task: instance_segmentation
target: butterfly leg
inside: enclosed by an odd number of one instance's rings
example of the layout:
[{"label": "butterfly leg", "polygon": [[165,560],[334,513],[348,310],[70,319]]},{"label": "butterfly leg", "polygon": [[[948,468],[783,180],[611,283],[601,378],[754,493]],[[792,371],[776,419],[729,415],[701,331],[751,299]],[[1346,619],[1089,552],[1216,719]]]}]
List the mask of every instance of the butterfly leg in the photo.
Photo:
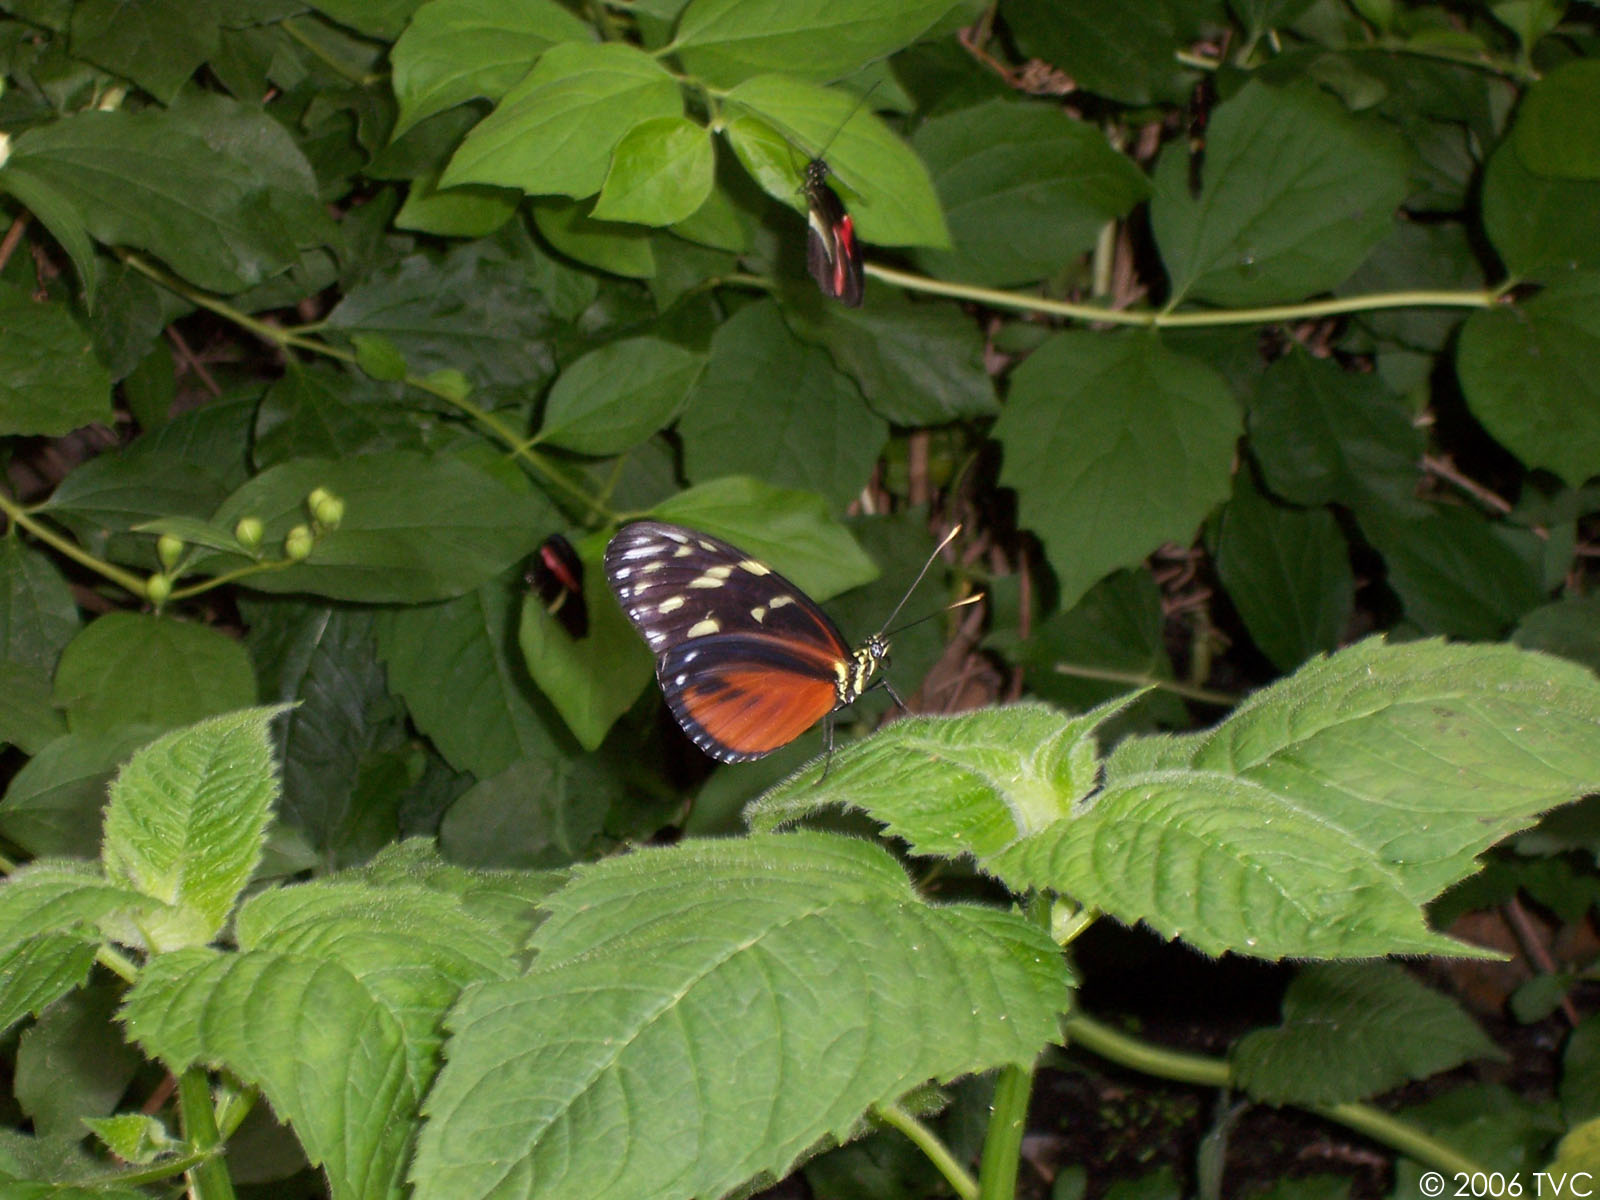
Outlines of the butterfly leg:
[{"label": "butterfly leg", "polygon": [[823,717],[823,727],[825,750],[824,770],[812,786],[818,786],[825,780],[831,766],[831,762],[834,746],[834,722],[833,715],[831,712]]},{"label": "butterfly leg", "polygon": [[886,677],[882,677],[879,681],[900,711],[909,715],[910,711],[900,696]]}]

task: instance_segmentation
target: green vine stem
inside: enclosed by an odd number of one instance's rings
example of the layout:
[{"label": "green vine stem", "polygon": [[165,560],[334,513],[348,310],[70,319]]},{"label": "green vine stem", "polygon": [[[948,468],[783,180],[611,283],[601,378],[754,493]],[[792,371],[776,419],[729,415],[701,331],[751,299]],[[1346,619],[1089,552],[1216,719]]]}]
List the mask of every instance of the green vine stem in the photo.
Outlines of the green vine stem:
[{"label": "green vine stem", "polygon": [[1296,304],[1235,309],[1180,312],[1144,309],[1114,310],[1100,305],[1054,300],[1041,296],[941,281],[868,262],[864,267],[867,275],[909,290],[1088,322],[1152,328],[1206,327],[1235,324],[1266,324],[1305,320],[1340,314],[1398,308],[1427,307],[1490,308],[1500,301],[1505,289],[1466,290],[1460,291],[1418,290],[1345,297]]},{"label": "green vine stem", "polygon": [[147,599],[145,578],[95,557],[32,516],[30,510],[11,499],[4,491],[0,491],[0,512],[11,522],[66,557],[114,583],[141,599]]},{"label": "green vine stem", "polygon": [[874,1113],[878,1120],[900,1132],[918,1148],[940,1172],[961,1200],[979,1200],[979,1185],[932,1130],[898,1105],[893,1103],[876,1106]]},{"label": "green vine stem", "polygon": [[[1233,1087],[1232,1071],[1226,1061],[1162,1048],[1125,1035],[1079,1012],[1063,1018],[1062,1027],[1066,1042],[1074,1042],[1111,1061],[1160,1078],[1218,1088]],[[1445,1173],[1487,1173],[1488,1167],[1401,1120],[1370,1105],[1347,1103],[1332,1105],[1308,1105],[1307,1108]]]},{"label": "green vine stem", "polygon": [[1012,1064],[1001,1069],[998,1076],[980,1163],[979,1200],[1014,1200],[1023,1138],[1032,1088],[1033,1069]]},{"label": "green vine stem", "polygon": [[[445,401],[489,432],[515,457],[522,459],[547,482],[604,520],[615,520],[615,515],[603,503],[567,479],[556,467],[533,449],[533,439],[522,438],[494,414],[469,400],[459,391],[431,379],[407,372],[401,380],[408,386]],[[302,332],[281,328],[248,315],[209,294],[187,284],[134,253],[120,251],[123,261],[161,286],[280,349],[291,348],[359,366],[358,356],[353,352],[306,335]]]},{"label": "green vine stem", "polygon": [[192,1067],[180,1074],[178,1085],[179,1105],[185,1135],[195,1149],[209,1156],[190,1171],[192,1200],[232,1200],[235,1195],[230,1176],[221,1157],[212,1154],[222,1143],[216,1123],[209,1080],[204,1068]]}]

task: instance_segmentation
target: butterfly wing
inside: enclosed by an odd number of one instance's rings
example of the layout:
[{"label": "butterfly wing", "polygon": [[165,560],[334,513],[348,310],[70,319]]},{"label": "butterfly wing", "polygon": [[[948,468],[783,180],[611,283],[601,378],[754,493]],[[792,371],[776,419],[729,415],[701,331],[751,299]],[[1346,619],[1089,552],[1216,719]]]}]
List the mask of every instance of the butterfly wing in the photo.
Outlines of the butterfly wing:
[{"label": "butterfly wing", "polygon": [[581,561],[569,541],[558,532],[549,536],[541,546],[526,574],[528,584],[538,591],[547,609],[563,626],[574,640],[587,636],[588,622],[583,590],[583,569]]},{"label": "butterfly wing", "polygon": [[809,271],[823,293],[850,307],[858,307],[862,302],[864,283],[862,261],[854,233],[853,221],[839,197],[825,182],[826,166],[817,159],[807,169],[804,186],[808,207],[808,223],[807,262]]},{"label": "butterfly wing", "polygon": [[606,576],[628,617],[655,653],[658,683],[680,724],[702,749],[725,762],[757,758],[795,739],[837,704],[837,683],[851,656],[837,628],[815,603],[781,575],[727,543],[694,530],[662,522],[640,521],[623,527],[606,548]]}]

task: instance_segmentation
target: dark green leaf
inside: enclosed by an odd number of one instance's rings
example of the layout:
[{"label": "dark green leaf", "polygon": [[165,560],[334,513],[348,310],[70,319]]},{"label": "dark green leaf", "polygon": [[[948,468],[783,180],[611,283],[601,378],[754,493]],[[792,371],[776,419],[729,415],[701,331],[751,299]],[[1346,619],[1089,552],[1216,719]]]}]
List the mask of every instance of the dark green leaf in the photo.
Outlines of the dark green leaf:
[{"label": "dark green leaf", "polygon": [[630,129],[651,118],[681,116],[682,102],[676,81],[661,65],[637,47],[624,43],[562,42],[544,53],[531,72],[506,93],[493,112],[470,132],[443,175],[441,184],[481,183],[518,188],[530,194],[556,194],[582,199],[600,190],[615,146]]},{"label": "dark green leaf", "polygon": [[1510,273],[1521,279],[1550,280],[1571,272],[1600,270],[1600,182],[1539,175],[1527,169],[1513,144],[1505,143],[1496,150],[1485,169],[1481,199],[1484,228]]},{"label": "dark green leaf", "polygon": [[1038,532],[1061,588],[1061,604],[1070,606],[1107,572],[1139,561],[1166,540],[1187,544],[1212,506],[1228,493],[1231,460],[1240,430],[1239,409],[1222,378],[1200,361],[1169,351],[1154,336],[1072,332],[1053,336],[1013,373],[1009,399],[993,433],[1006,453],[1001,482],[1017,491],[1021,523]]},{"label": "dark green leaf", "polygon": [[1069,73],[1082,89],[1130,104],[1147,104],[1155,101],[1182,102],[1189,93],[1196,73],[1179,62],[1175,53],[1184,43],[1173,9],[1165,0],[1078,0],[1066,6],[1047,0],[1009,0],[1005,9],[1006,22],[1024,55],[1039,58]]},{"label": "dark green leaf", "polygon": [[38,753],[48,744],[66,732],[65,719],[53,704],[49,672],[0,657],[0,745],[12,745],[30,755]]},{"label": "dark green leaf", "polygon": [[1246,469],[1235,477],[1234,495],[1217,516],[1213,547],[1218,575],[1255,643],[1280,670],[1290,671],[1314,654],[1336,649],[1351,616],[1355,585],[1347,544],[1333,515],[1325,510],[1298,510],[1276,504],[1256,490]]},{"label": "dark green leaf", "polygon": [[1520,107],[1511,137],[1519,155],[1530,170],[1542,175],[1564,178],[1600,179],[1600,63],[1592,59],[1577,59],[1563,63],[1530,88]]},{"label": "dark green leaf", "polygon": [[0,803],[0,832],[35,856],[62,854],[91,859],[98,854],[101,842],[101,814],[111,773],[133,750],[163,732],[155,726],[129,726],[103,734],[67,734],[48,743],[17,772]]},{"label": "dark green leaf", "polygon": [[[748,306],[720,325],[713,336],[710,357],[677,427],[684,446],[685,472],[692,481],[703,482],[731,473],[754,475],[777,485],[816,491],[841,510],[865,485],[888,434],[888,425],[868,409],[854,385],[835,369],[827,354],[796,339],[784,322],[775,302],[768,300]],[[759,422],[760,436],[752,436],[752,420]]]},{"label": "dark green leaf", "polygon": [[917,252],[917,261],[933,276],[993,286],[1022,284],[1051,276],[1090,247],[1105,224],[1120,218],[1148,194],[1148,182],[1132,161],[1112,149],[1101,129],[1070,117],[1054,106],[998,100],[930,119],[918,128],[912,143],[927,164],[946,215],[953,250]]},{"label": "dark green leaf", "polygon": [[650,240],[646,231],[632,224],[595,221],[587,215],[590,206],[587,201],[541,201],[533,207],[534,221],[540,233],[554,248],[575,261],[618,275],[631,278],[652,278],[657,271]]},{"label": "dark green leaf", "polygon": [[394,223],[397,228],[454,237],[474,238],[489,236],[514,217],[522,197],[516,190],[476,185],[466,185],[444,189],[438,188],[438,176],[430,174],[413,180],[407,192],[405,203],[395,215]]},{"label": "dark green leaf", "polygon": [[110,612],[89,623],[64,649],[55,678],[55,702],[65,709],[69,726],[76,733],[107,733],[135,723],[170,729],[257,702],[255,677],[248,659],[239,643],[207,626],[139,613]]},{"label": "dark green leaf", "polygon": [[24,171],[0,171],[0,192],[10,193],[45,226],[69,255],[79,276],[86,300],[91,304],[95,301],[99,288],[102,265],[95,255],[93,241],[72,196],[62,193],[50,182]]},{"label": "dark green leaf", "polygon": [[1230,1057],[1236,1082],[1256,1100],[1272,1104],[1335,1104],[1358,1100],[1455,1067],[1473,1058],[1504,1058],[1480,1027],[1451,999],[1424,986],[1396,963],[1308,965],[1302,969],[1284,996],[1282,1025],[1250,1033],[1234,1045]]},{"label": "dark green leaf", "polygon": [[600,196],[592,212],[594,219],[637,222],[649,225],[670,225],[692,216],[705,202],[713,186],[714,151],[709,130],[694,122],[677,115],[646,120],[630,129],[616,145]]},{"label": "dark green leaf", "polygon": [[[339,527],[318,535],[308,558],[289,567],[249,575],[250,587],[272,592],[308,592],[333,598],[374,602],[415,603],[462,595],[521,560],[536,546],[549,513],[544,503],[528,490],[513,490],[501,479],[459,458],[390,450],[342,460],[299,459],[267,469],[227,499],[212,520],[227,529],[244,516],[258,517],[266,528],[263,545],[275,551],[291,528],[307,522],[306,496],[322,486],[343,500],[346,509]],[[248,565],[237,556],[204,554],[194,569],[220,572]]]},{"label": "dark green leaf", "polygon": [[1152,226],[1171,279],[1172,299],[1199,299],[1227,305],[1251,305],[1294,300],[1334,287],[1347,277],[1394,224],[1394,212],[1407,190],[1407,152],[1392,131],[1374,121],[1353,117],[1335,100],[1310,85],[1278,89],[1253,81],[1215,109],[1209,122],[1203,186],[1198,198],[1190,194],[1186,148],[1171,145],[1158,162],[1151,205]]},{"label": "dark green leaf", "polygon": [[496,101],[529,71],[530,66],[549,46],[562,41],[579,41],[592,37],[592,31],[581,21],[552,0],[533,0],[509,6],[496,0],[433,0],[418,7],[408,26],[391,51],[392,85],[400,106],[396,137],[428,116],[480,96]]},{"label": "dark green leaf", "polygon": [[352,373],[313,365],[294,365],[269,389],[258,410],[252,441],[253,460],[263,469],[295,458],[342,458],[379,450],[420,449],[423,441],[413,412],[398,405],[393,389]]},{"label": "dark green leaf", "polygon": [[88,337],[62,304],[34,301],[19,289],[0,281],[0,326],[6,333],[0,340],[0,435],[41,435],[58,437],[91,422],[111,423],[110,394],[111,378],[98,360]]},{"label": "dark green leaf", "polygon": [[539,439],[583,454],[606,455],[628,450],[672,422],[684,405],[686,396],[705,365],[705,356],[653,337],[636,337],[602,346],[571,363],[561,374],[549,394]]},{"label": "dark green leaf", "polygon": [[[430,738],[450,765],[484,780],[522,759],[552,756],[559,746],[559,720],[536,690],[516,649],[514,597],[503,581],[491,580],[473,591],[445,603],[391,610],[379,622],[379,652],[387,668],[390,688],[404,699],[415,726]],[[440,672],[440,663],[450,663],[449,671]]]},{"label": "dark green leaf", "polygon": [[713,84],[728,86],[764,72],[780,71],[802,79],[824,81],[841,77],[871,61],[891,54],[914,41],[954,8],[953,0],[855,0],[850,5],[824,4],[797,9],[790,0],[692,0],[679,22],[675,41],[687,70]]},{"label": "dark green leaf", "polygon": [[73,52],[141,86],[164,104],[170,104],[193,72],[217,50],[219,43],[219,9],[207,0],[144,0],[134,5],[118,0],[83,0],[72,9],[71,38]]},{"label": "dark green leaf", "polygon": [[825,346],[837,367],[852,378],[874,412],[895,425],[922,426],[993,414],[997,409],[993,380],[984,367],[984,347],[981,332],[968,317],[948,306],[914,303],[895,290],[870,288],[861,308],[847,308],[823,297],[816,289],[804,284],[801,291],[786,297],[784,317],[801,337]]},{"label": "dark green leaf", "polygon": [[1456,363],[1470,409],[1490,433],[1529,466],[1548,468],[1573,487],[1600,471],[1600,271],[1561,279],[1524,303],[1473,313],[1461,334]]},{"label": "dark green leaf", "polygon": [[1584,665],[1600,673],[1600,596],[1567,596],[1555,602],[1532,610],[1523,616],[1512,636],[1513,643],[1529,649],[1541,650]]},{"label": "dark green leaf", "polygon": [[19,538],[0,539],[0,660],[34,668],[47,677],[54,672],[58,656],[79,629],[81,623],[67,583],[47,556],[31,548]]},{"label": "dark green leaf", "polygon": [[140,1065],[140,1056],[127,1045],[113,1019],[118,997],[115,990],[102,986],[65,995],[42,1014],[38,1022],[23,1032],[16,1049],[15,1096],[39,1136],[66,1135],[81,1137],[83,1119],[110,1115]]},{"label": "dark green leaf", "polygon": [[439,847],[454,862],[479,867],[530,869],[564,866],[591,856],[611,803],[623,793],[620,781],[588,759],[526,759],[469,789],[447,810],[439,830]]}]

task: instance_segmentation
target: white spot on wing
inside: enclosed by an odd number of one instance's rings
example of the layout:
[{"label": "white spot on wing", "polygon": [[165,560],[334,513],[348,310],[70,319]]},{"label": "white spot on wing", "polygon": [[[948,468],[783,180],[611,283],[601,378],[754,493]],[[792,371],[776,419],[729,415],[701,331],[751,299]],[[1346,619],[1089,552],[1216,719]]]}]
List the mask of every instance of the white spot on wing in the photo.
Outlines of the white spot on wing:
[{"label": "white spot on wing", "polygon": [[769,607],[774,610],[794,602],[794,597],[787,594],[783,594],[772,598],[769,602]]},{"label": "white spot on wing", "polygon": [[746,559],[739,563],[740,568],[754,575],[766,575],[771,573],[770,568],[755,560]]},{"label": "white spot on wing", "polygon": [[699,589],[718,588],[724,586],[724,580],[713,576],[709,573],[691,580],[688,587]]},{"label": "white spot on wing", "polygon": [[720,624],[713,618],[707,617],[689,628],[686,633],[686,637],[692,638],[706,636],[717,633],[720,629]]},{"label": "white spot on wing", "polygon": [[681,607],[685,604],[685,600],[683,596],[679,595],[668,598],[658,605],[656,610],[659,615],[667,615]]},{"label": "white spot on wing", "polygon": [[764,618],[767,613],[767,609],[763,606],[758,606],[751,610],[750,616],[758,623],[764,622]]}]

